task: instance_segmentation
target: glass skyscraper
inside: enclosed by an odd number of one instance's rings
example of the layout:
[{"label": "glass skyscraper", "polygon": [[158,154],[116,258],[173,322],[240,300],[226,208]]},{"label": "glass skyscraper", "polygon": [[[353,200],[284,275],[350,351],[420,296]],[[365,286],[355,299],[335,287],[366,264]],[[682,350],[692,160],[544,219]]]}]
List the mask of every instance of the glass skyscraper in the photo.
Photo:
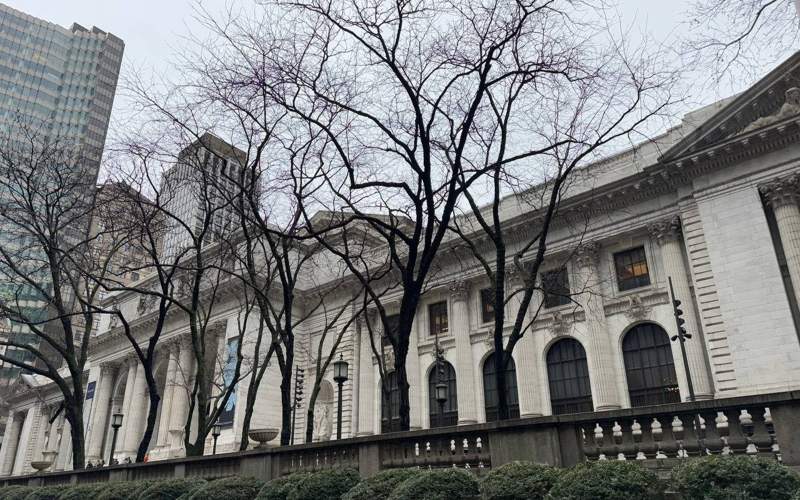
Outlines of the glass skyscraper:
[{"label": "glass skyscraper", "polygon": [[[105,141],[125,43],[121,39],[96,27],[88,29],[76,23],[67,28],[36,18],[0,3],[0,136],[7,139],[19,134],[20,124],[35,130],[38,137],[48,141],[64,142],[80,149],[81,161],[71,167],[91,190],[70,194],[77,197],[86,197],[90,201],[93,195]],[[36,342],[35,338],[18,325],[6,323],[0,336],[11,336],[19,342]],[[6,245],[15,245],[21,237],[0,223],[0,237]],[[18,370],[0,367],[0,383]],[[25,351],[7,351],[6,355],[30,359],[30,354]],[[85,228],[69,228],[79,234]],[[35,297],[31,297],[31,306],[36,303]],[[0,198],[8,194],[0,192]]]}]

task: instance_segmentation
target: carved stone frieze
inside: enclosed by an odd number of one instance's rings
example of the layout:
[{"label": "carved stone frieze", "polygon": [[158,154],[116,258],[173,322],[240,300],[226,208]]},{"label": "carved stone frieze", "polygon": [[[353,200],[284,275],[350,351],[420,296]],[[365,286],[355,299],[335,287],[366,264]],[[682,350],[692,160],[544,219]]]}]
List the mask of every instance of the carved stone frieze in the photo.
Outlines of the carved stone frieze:
[{"label": "carved stone frieze", "polygon": [[746,132],[757,129],[800,114],[800,88],[796,87],[789,87],[784,94],[784,102],[778,111],[772,114],[757,119],[747,126],[742,132]]}]

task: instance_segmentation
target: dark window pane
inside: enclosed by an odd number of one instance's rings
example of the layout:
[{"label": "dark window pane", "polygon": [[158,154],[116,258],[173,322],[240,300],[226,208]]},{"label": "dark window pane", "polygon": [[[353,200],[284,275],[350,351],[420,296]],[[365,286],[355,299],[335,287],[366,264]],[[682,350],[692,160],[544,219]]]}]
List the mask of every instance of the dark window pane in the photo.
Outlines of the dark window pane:
[{"label": "dark window pane", "polygon": [[[450,363],[445,361],[431,369],[429,376],[429,415],[431,428],[436,427],[456,425],[458,421],[458,408],[457,399],[456,376],[455,370]],[[447,385],[447,399],[444,404],[443,408],[443,412],[440,416],[440,407],[439,403],[436,399],[435,385],[441,382]]]},{"label": "dark window pane", "polygon": [[387,374],[387,382],[389,393],[388,398],[382,388],[381,421],[381,433],[400,431],[399,404],[399,389],[395,372]]},{"label": "dark window pane", "polygon": [[448,323],[447,302],[443,301],[429,305],[428,311],[429,313],[429,321],[430,335],[437,335],[446,333],[448,330]]},{"label": "dark window pane", "polygon": [[585,351],[581,344],[575,339],[564,339],[555,343],[548,352],[547,361],[548,377],[553,415],[569,413],[589,412],[593,410],[593,405]]},{"label": "dark window pane", "polygon": [[623,352],[630,398],[632,407],[680,402],[677,378],[674,366],[669,338],[666,332],[659,326],[651,323],[644,323],[633,328],[626,335],[623,341]]},{"label": "dark window pane", "polygon": [[[493,421],[498,419],[498,395],[497,393],[495,355],[491,354],[484,363],[483,370],[484,391],[486,418],[487,421]],[[511,418],[520,418],[515,364],[513,358],[510,358],[506,366],[505,376],[506,390],[506,397],[509,408],[509,414]]]},{"label": "dark window pane", "polygon": [[647,264],[645,252],[643,246],[614,254],[614,259],[619,290],[623,291],[649,285],[650,281],[649,272]]},{"label": "dark window pane", "polygon": [[491,289],[484,289],[480,291],[481,305],[481,318],[483,323],[489,323],[494,321],[494,300],[493,293]]},{"label": "dark window pane", "polygon": [[568,304],[570,301],[570,290],[567,269],[564,267],[556,270],[546,272],[542,274],[542,286],[544,293],[544,304],[545,308],[550,308]]}]

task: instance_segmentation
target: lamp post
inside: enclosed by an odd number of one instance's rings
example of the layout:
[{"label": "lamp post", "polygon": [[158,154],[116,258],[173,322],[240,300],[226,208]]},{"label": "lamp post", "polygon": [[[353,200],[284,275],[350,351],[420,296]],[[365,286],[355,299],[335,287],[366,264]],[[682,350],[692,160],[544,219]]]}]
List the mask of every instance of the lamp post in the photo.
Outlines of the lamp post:
[{"label": "lamp post", "polygon": [[439,406],[439,424],[440,428],[443,425],[444,417],[443,413],[445,404],[448,398],[448,386],[444,382],[440,380],[434,387],[435,391],[435,398]]},{"label": "lamp post", "polygon": [[333,363],[334,375],[334,380],[338,385],[338,399],[337,422],[337,440],[341,440],[342,420],[342,384],[348,380],[348,363],[344,361],[341,352],[339,359]]},{"label": "lamp post", "polygon": [[212,454],[212,455],[216,455],[217,442],[219,435],[220,437],[222,424],[216,423],[212,426],[213,445]]},{"label": "lamp post", "polygon": [[123,413],[113,413],[112,416],[112,420],[111,425],[113,429],[113,434],[111,447],[109,461],[109,465],[113,465],[115,449],[118,435],[118,431],[122,424],[123,417]]}]

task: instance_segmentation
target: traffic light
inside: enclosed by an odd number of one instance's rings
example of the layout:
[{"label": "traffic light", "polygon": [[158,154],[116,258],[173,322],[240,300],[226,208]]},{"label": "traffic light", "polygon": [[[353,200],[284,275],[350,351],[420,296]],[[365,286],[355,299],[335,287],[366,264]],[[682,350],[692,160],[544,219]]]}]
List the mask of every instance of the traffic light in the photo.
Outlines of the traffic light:
[{"label": "traffic light", "polygon": [[684,327],[685,321],[683,317],[684,311],[680,309],[681,301],[678,299],[672,299],[673,309],[676,320],[677,327],[679,334],[671,337],[671,340],[674,341],[679,338],[683,341],[691,338],[691,334],[688,333]]}]

